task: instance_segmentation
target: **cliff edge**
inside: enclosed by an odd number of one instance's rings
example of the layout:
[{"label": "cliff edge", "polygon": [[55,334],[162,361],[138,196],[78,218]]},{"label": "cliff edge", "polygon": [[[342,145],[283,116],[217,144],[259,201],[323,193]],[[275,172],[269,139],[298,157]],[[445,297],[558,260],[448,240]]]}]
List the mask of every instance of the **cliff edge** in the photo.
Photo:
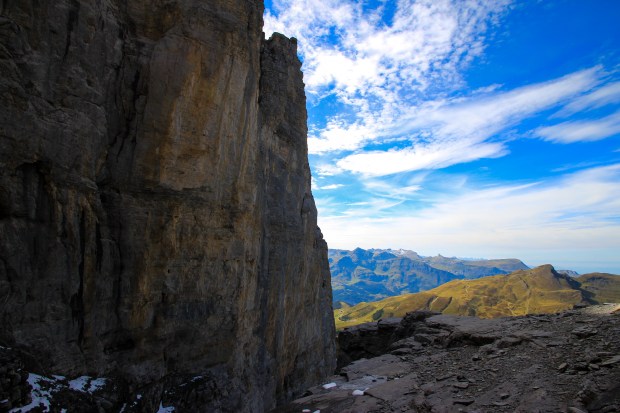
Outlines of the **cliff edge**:
[{"label": "cliff edge", "polygon": [[27,0],[0,4],[0,345],[27,353],[31,371],[46,375],[117,377],[126,394],[114,403],[152,412],[161,402],[164,393],[191,380],[199,384],[178,408],[208,411],[265,411],[333,372],[336,357],[327,246],[317,225],[317,214],[310,187],[310,172],[307,159],[305,94],[295,42],[277,34],[265,41],[262,31],[263,1],[241,0],[112,1],[78,0],[41,1]]}]

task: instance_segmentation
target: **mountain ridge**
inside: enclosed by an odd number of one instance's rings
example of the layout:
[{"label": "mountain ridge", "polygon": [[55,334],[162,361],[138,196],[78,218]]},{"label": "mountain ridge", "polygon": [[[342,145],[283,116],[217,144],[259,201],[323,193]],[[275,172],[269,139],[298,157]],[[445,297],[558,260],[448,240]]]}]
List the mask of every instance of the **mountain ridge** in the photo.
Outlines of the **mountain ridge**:
[{"label": "mountain ridge", "polygon": [[544,265],[528,270],[520,270],[507,275],[499,275],[470,280],[454,280],[428,291],[391,297],[379,301],[364,303],[335,310],[336,327],[340,328],[390,317],[403,317],[407,312],[424,310],[440,312],[446,314],[494,318],[504,316],[517,316],[534,313],[551,313],[568,309],[574,306],[612,301],[620,302],[620,275],[594,273],[573,277],[559,273],[550,265]]},{"label": "mountain ridge", "polygon": [[328,256],[332,280],[334,303],[343,302],[353,305],[366,301],[374,301],[391,296],[428,290],[455,279],[473,279],[490,275],[507,274],[515,270],[529,268],[519,259],[464,259],[444,257],[440,255],[433,257],[423,257],[414,251],[402,249],[397,250],[387,249],[367,249],[357,248],[353,250],[329,249]]}]

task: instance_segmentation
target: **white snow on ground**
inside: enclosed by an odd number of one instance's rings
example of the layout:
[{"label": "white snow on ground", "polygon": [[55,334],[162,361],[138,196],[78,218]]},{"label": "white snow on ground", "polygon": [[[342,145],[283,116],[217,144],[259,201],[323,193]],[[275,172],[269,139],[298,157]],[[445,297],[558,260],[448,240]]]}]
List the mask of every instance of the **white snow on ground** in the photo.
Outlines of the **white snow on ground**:
[{"label": "white snow on ground", "polygon": [[351,395],[358,396],[364,395],[364,391],[360,390],[354,390]]},{"label": "white snow on ground", "polygon": [[338,385],[334,382],[329,383],[325,384],[322,387],[325,389],[329,389],[337,386]]},{"label": "white snow on ground", "polygon": [[56,381],[45,377],[30,373],[27,380],[32,387],[31,394],[32,399],[31,403],[25,406],[14,408],[9,411],[11,413],[22,413],[31,411],[41,405],[44,412],[50,412],[50,398],[52,392],[58,390]]},{"label": "white snow on ground", "polygon": [[92,378],[88,376],[81,376],[69,382],[69,388],[75,390],[82,392],[89,393],[93,393],[101,388],[105,386],[106,378]]},{"label": "white snow on ground", "polygon": [[160,400],[160,404],[159,409],[157,412],[158,413],[171,413],[175,412],[175,407],[171,406],[165,407],[164,408],[162,403]]},{"label": "white snow on ground", "polygon": [[[27,380],[32,388],[31,393],[32,402],[27,405],[20,407],[13,408],[9,413],[23,413],[32,411],[33,409],[41,407],[43,412],[50,412],[52,395],[64,388],[68,387],[73,390],[82,392],[91,393],[91,394],[104,386],[106,382],[106,378],[93,378],[86,376],[82,376],[68,382],[68,386],[64,376],[55,375],[50,378],[31,373],[30,372]],[[66,412],[66,409],[60,410]]]}]

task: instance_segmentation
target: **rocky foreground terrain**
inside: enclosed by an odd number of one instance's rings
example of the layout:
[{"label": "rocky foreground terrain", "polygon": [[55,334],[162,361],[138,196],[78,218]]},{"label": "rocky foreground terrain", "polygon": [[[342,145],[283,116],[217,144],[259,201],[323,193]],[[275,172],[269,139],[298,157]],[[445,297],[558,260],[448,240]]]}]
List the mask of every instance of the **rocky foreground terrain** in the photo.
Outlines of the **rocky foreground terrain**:
[{"label": "rocky foreground terrain", "polygon": [[330,378],[322,385],[309,389],[304,397],[273,411],[278,413],[307,412],[508,412],[620,412],[620,304],[609,304],[571,310],[560,313],[491,319],[445,315],[429,312],[413,312],[400,319],[393,318],[346,329],[339,334],[340,355],[340,374]]}]

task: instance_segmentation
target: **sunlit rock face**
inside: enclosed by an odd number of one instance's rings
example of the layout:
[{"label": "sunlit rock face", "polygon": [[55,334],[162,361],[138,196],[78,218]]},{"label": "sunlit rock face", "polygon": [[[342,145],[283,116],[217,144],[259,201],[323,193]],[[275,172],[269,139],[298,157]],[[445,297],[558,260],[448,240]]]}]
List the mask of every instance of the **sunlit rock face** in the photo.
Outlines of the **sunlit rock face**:
[{"label": "sunlit rock face", "polygon": [[201,375],[207,382],[191,408],[260,412],[290,397],[332,372],[336,362],[327,246],[318,227],[307,156],[305,95],[295,41],[278,35],[264,41],[262,30],[263,1],[242,0],[112,1],[79,0],[39,1],[5,2],[0,10],[0,301],[0,344],[29,349],[45,371],[66,375],[121,376],[131,390],[143,388],[145,410],[157,405],[168,376]]}]

